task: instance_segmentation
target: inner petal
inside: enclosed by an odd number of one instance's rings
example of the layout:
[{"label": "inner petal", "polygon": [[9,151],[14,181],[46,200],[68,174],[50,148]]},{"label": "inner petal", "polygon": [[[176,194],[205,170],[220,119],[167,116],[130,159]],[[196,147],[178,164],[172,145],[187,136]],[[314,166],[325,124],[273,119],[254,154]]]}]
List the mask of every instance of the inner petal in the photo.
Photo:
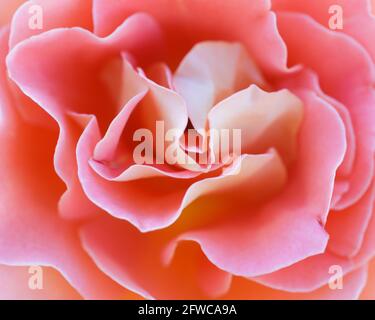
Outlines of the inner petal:
[{"label": "inner petal", "polygon": [[[260,89],[255,85],[252,86],[233,95],[216,105],[210,112],[208,116],[210,128],[218,130],[233,129],[237,129],[241,130],[242,153],[262,153],[272,147],[276,148],[286,164],[294,159],[297,146],[297,135],[302,119],[302,115],[303,105],[300,99],[287,90],[283,90],[269,93]],[[218,153],[218,148],[214,146],[214,152]],[[215,157],[220,156],[215,153]],[[213,143],[218,142],[214,140]]]},{"label": "inner petal", "polygon": [[260,72],[255,64],[250,58],[244,48],[238,43],[220,42],[208,41],[199,43],[193,47],[193,48],[182,61],[175,73],[173,81],[176,91],[183,96],[187,104],[189,117],[193,125],[197,129],[202,129],[206,128],[207,122],[207,116],[211,108],[220,101],[238,91],[247,87],[251,84],[256,84],[260,86],[265,86],[265,82]]}]

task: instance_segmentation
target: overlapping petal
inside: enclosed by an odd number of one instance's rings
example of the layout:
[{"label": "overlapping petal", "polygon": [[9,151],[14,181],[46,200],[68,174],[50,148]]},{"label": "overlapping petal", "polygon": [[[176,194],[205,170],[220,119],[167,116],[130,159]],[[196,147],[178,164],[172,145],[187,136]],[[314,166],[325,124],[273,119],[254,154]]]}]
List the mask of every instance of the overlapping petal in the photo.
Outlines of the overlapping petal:
[{"label": "overlapping petal", "polygon": [[[371,1],[325,0],[306,3],[289,0],[188,1],[66,0],[62,3],[46,0],[29,0],[16,8],[6,0],[0,0],[5,9],[0,15],[0,25],[9,24],[9,28],[0,29],[0,141],[4,155],[0,160],[0,272],[12,275],[0,282],[0,289],[12,286],[3,297],[45,298],[43,294],[33,294],[22,287],[27,265],[43,265],[49,281],[59,287],[54,298],[193,298],[356,299],[373,297],[372,279],[375,250],[374,179],[374,152],[375,148],[374,113],[375,48],[371,40],[375,30]],[[209,155],[209,164],[202,165],[197,161],[169,163],[168,142],[145,157],[146,163],[136,163],[133,152],[138,146],[133,134],[139,129],[149,131],[155,144],[156,124],[162,121],[165,131],[178,129],[176,158],[192,160],[196,155]],[[209,130],[242,129],[241,153],[229,163],[222,162],[212,138],[206,148],[185,140],[191,128],[206,138]],[[333,31],[327,27],[331,5],[342,6],[345,29]],[[328,285],[332,265],[341,266],[344,277],[344,290],[332,290]],[[30,27],[30,16],[35,8],[43,11],[43,29]],[[165,156],[168,163],[154,162]]]}]

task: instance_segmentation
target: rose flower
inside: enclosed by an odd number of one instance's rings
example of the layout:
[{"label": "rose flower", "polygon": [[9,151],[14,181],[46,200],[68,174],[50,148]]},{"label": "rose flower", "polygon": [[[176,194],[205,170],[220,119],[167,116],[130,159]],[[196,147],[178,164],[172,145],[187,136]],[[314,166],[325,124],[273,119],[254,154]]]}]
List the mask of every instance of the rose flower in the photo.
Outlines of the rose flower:
[{"label": "rose flower", "polygon": [[[371,1],[361,0],[214,0],[34,0],[26,1],[0,0],[0,298],[13,299],[338,299],[375,298],[375,193],[374,170],[375,126],[375,20]],[[32,290],[27,287],[31,266],[43,269],[43,290]]]}]

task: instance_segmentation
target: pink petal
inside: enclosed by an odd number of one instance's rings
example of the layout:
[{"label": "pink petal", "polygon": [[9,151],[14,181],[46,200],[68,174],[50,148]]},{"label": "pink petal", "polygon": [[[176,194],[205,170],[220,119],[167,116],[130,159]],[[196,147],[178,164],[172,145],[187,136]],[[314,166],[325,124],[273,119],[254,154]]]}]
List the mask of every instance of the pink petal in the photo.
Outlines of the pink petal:
[{"label": "pink petal", "polygon": [[329,8],[332,6],[339,6],[342,8],[343,18],[343,29],[338,29],[334,32],[341,32],[350,36],[360,43],[368,52],[374,61],[375,59],[375,44],[370,40],[374,37],[375,31],[375,20],[371,12],[371,3],[367,0],[359,0],[355,2],[348,0],[322,0],[318,2],[309,1],[305,3],[291,0],[272,0],[272,8],[278,11],[282,11],[299,12],[304,13],[310,16],[325,27],[329,27],[329,18],[334,15],[329,13]]},{"label": "pink petal", "polygon": [[[118,99],[122,83],[116,84],[116,76],[121,77],[121,50],[125,49],[142,51],[149,45],[152,46],[158,39],[158,30],[152,19],[144,15],[140,14],[130,18],[111,35],[103,40],[82,29],[57,29],[47,32],[24,41],[15,47],[8,56],[8,68],[12,78],[22,90],[51,115],[55,118],[60,127],[60,135],[57,145],[55,159],[56,170],[67,186],[67,191],[63,196],[60,202],[60,209],[63,216],[69,218],[82,219],[98,211],[96,207],[89,201],[82,191],[77,175],[75,148],[81,130],[77,130],[76,125],[66,117],[66,113],[71,110],[91,114],[95,113],[100,114],[103,127],[110,121],[122,104]],[[114,61],[120,61],[118,69],[113,70]],[[138,39],[139,31],[143,34],[142,40]],[[63,48],[55,43],[64,43]],[[148,42],[145,47],[142,41]],[[154,41],[148,41],[152,36]],[[106,105],[105,112],[102,107]],[[143,29],[138,29],[141,24]],[[39,53],[44,52],[43,57]]]},{"label": "pink petal", "polygon": [[14,122],[18,120],[18,115],[12,107],[14,101],[12,96],[10,90],[5,62],[5,58],[8,52],[7,40],[9,36],[9,32],[8,28],[0,28],[0,126],[11,126]]},{"label": "pink petal", "polygon": [[[331,276],[328,272],[329,268],[333,265],[340,266],[345,274],[365,265],[372,259],[375,254],[375,216],[373,211],[364,236],[360,250],[356,255],[350,258],[341,257],[328,250],[322,254],[311,257],[289,267],[270,274],[254,279],[265,285],[275,288],[288,291],[308,292],[317,288],[328,281]],[[368,201],[365,197],[363,201]],[[337,235],[332,236],[337,237]]]},{"label": "pink petal", "polygon": [[[42,268],[42,289],[33,289],[29,287],[30,278],[33,274],[34,271],[28,267],[0,265],[0,299],[4,300],[76,300],[81,299],[80,295],[70,286],[60,273],[52,268],[46,267]],[[30,269],[32,273],[28,273]]]},{"label": "pink petal", "polygon": [[355,268],[355,264],[349,260],[339,257],[328,251],[323,253],[309,257],[306,259],[290,266],[269,274],[254,278],[252,279],[261,284],[280,290],[300,293],[309,292],[317,289],[328,283],[329,279],[333,276],[329,272],[331,266],[341,266],[343,273],[343,275]]},{"label": "pink petal", "polygon": [[11,19],[14,13],[17,9],[25,0],[1,0],[1,9],[2,9],[0,13],[0,28],[10,24]]},{"label": "pink petal", "polygon": [[[116,84],[115,80],[121,76],[122,70],[121,61],[114,71],[112,66],[115,62],[121,60],[121,51],[128,50],[135,53],[154,49],[155,42],[159,40],[157,27],[151,18],[143,14],[139,14],[131,17],[111,35],[104,39],[98,38],[86,30],[78,28],[68,29],[55,29],[24,41],[14,48],[10,53],[7,60],[8,67],[11,78],[17,83],[20,88],[50,114],[56,118],[61,118],[63,113],[67,111],[72,111],[91,114],[100,114],[103,122],[112,118],[116,110],[123,105],[122,101],[117,101],[123,83]],[[102,105],[106,105],[106,112],[103,112]],[[63,42],[64,46],[58,46],[58,44]],[[153,37],[154,41],[148,41]],[[42,58],[40,52],[44,53]],[[111,82],[107,81],[109,76]],[[118,92],[113,92],[115,88]]]},{"label": "pink petal", "polygon": [[[347,107],[351,117],[356,138],[356,157],[351,175],[348,179],[350,186],[348,193],[343,196],[335,206],[340,209],[350,206],[361,198],[369,186],[373,175],[374,165],[372,160],[374,149],[374,137],[373,126],[374,110],[373,106],[375,99],[374,91],[370,89],[375,79],[374,65],[367,53],[356,41],[344,34],[327,30],[309,17],[294,13],[278,13],[278,19],[279,29],[288,47],[290,65],[302,64],[314,70],[318,75],[324,92],[332,96]],[[307,36],[301,42],[300,31]],[[340,54],[345,51],[345,55]]]},{"label": "pink petal", "polygon": [[[309,69],[302,68],[290,74],[284,79],[277,81],[276,88],[290,88],[291,91],[297,87],[303,90],[311,90],[330,105],[335,108],[345,125],[346,133],[346,140],[347,148],[344,159],[339,168],[337,174],[338,179],[347,177],[351,173],[355,156],[356,148],[356,139],[351,118],[346,106],[341,103],[340,102],[324,93],[320,87],[318,75]],[[337,184],[348,184],[343,181],[336,181]]]},{"label": "pink petal", "polygon": [[330,239],[328,247],[329,250],[337,254],[348,257],[353,257],[359,252],[369,223],[372,215],[375,202],[375,182],[373,184],[362,198],[356,204],[341,211],[335,211],[330,213],[327,225],[327,231],[330,235]]},{"label": "pink petal", "polygon": [[229,290],[227,294],[221,297],[223,299],[243,299],[247,300],[251,299],[264,300],[268,300],[272,299],[277,300],[353,300],[358,299],[362,290],[366,283],[366,267],[360,268],[346,275],[343,280],[344,285],[342,290],[331,290],[326,283],[321,287],[313,291],[304,293],[296,293],[276,290],[251,281],[243,278],[233,278],[231,290]]},{"label": "pink petal", "polygon": [[19,122],[17,126],[7,129],[0,127],[0,140],[4,152],[0,161],[0,181],[2,181],[0,196],[1,209],[0,214],[0,263],[16,265],[35,265],[50,266],[60,271],[63,275],[80,294],[87,298],[115,298],[126,294],[126,290],[122,289],[102,274],[82,250],[73,225],[69,225],[58,217],[56,205],[64,187],[54,172],[52,162],[57,133],[35,127],[31,127],[24,123]]},{"label": "pink petal", "polygon": [[[272,155],[257,155],[244,157],[244,165],[241,160],[238,164],[240,175],[222,175],[215,178],[208,178],[200,181],[196,179],[177,179],[165,177],[155,177],[151,179],[135,180],[119,183],[104,179],[95,173],[89,164],[95,147],[100,139],[97,121],[93,117],[89,122],[79,141],[77,148],[78,170],[79,177],[84,190],[91,201],[114,216],[129,221],[142,231],[149,231],[159,229],[171,225],[180,215],[183,209],[195,200],[205,194],[222,189],[223,185],[229,185],[237,184],[250,179],[251,176],[262,170],[264,165],[271,161],[271,167],[281,168],[279,159]],[[284,177],[283,170],[277,170],[277,177]],[[276,186],[280,186],[279,180],[284,181],[282,178],[277,180]],[[234,166],[231,170],[236,171],[238,167]]]},{"label": "pink petal", "polygon": [[249,154],[265,152],[269,148],[276,148],[286,163],[289,164],[295,157],[297,145],[297,135],[303,116],[303,104],[299,99],[287,90],[283,90],[269,93],[259,89],[256,85],[252,85],[248,88],[238,92],[217,104],[209,113],[208,117],[210,128],[221,130],[224,129],[240,129],[241,133],[242,153],[249,153]]},{"label": "pink petal", "polygon": [[173,81],[173,77],[172,73],[170,69],[166,64],[162,63],[159,62],[150,66],[146,71],[147,78],[150,79],[156,83],[167,88],[174,90]]},{"label": "pink petal", "polygon": [[7,86],[3,84],[6,79],[5,70],[5,61],[7,33],[1,32],[0,45],[0,141],[2,148],[2,156],[0,160],[0,201],[1,205],[0,216],[0,264],[19,265],[35,265],[50,266],[58,270],[83,297],[90,298],[116,298],[129,296],[129,292],[114,283],[102,274],[82,250],[74,225],[69,225],[58,217],[57,204],[64,188],[53,167],[53,155],[57,138],[57,133],[54,127],[40,127],[23,122],[17,113]]},{"label": "pink petal", "polygon": [[142,230],[146,231],[159,228],[169,224],[176,219],[175,215],[179,207],[186,189],[191,182],[184,180],[178,180],[165,177],[157,178],[136,180],[122,183],[118,183],[106,180],[95,173],[89,164],[91,159],[96,145],[100,139],[99,129],[96,120],[92,119],[87,126],[78,143],[77,149],[78,173],[81,183],[85,192],[89,199],[103,209],[116,217],[126,219],[130,221]]},{"label": "pink petal", "polygon": [[90,201],[84,193],[77,174],[78,170],[75,152],[77,143],[82,132],[81,127],[72,119],[68,118],[60,121],[60,132],[55,151],[54,158],[54,164],[56,172],[66,184],[66,190],[59,200],[58,207],[60,215],[65,219],[74,220],[80,220],[90,218],[100,214],[101,210]]},{"label": "pink petal", "polygon": [[151,233],[143,234],[127,223],[110,219],[100,219],[82,226],[81,237],[84,247],[92,258],[102,270],[106,274],[123,286],[147,298],[168,299],[204,299],[216,297],[228,289],[231,279],[230,275],[218,269],[210,263],[196,246],[186,245],[180,248],[170,265],[164,265],[162,259],[162,249],[165,243],[165,235],[158,233]]},{"label": "pink petal", "polygon": [[[158,21],[166,35],[167,41],[167,59],[168,65],[175,67],[195,43],[206,40],[236,41],[244,44],[260,68],[268,74],[286,70],[286,49],[277,31],[274,13],[270,11],[270,2],[266,0],[254,1],[240,0],[233,2],[223,0],[202,2],[197,0],[170,1],[166,0],[154,1],[142,0],[134,1],[120,0],[116,1],[94,0],[94,25],[95,33],[101,36],[108,35],[125,19],[132,14],[138,12],[147,12]],[[267,37],[262,36],[267,33]]]},{"label": "pink petal", "polygon": [[373,259],[372,262],[369,263],[368,272],[368,276],[367,283],[361,295],[361,300],[374,300],[375,298],[375,262]]},{"label": "pink petal", "polygon": [[[46,31],[62,27],[81,27],[92,31],[92,0],[65,0],[60,3],[54,1],[44,0],[31,0],[33,1],[28,1],[18,8],[12,19],[10,41],[10,47],[13,48],[18,43],[30,37]],[[36,11],[31,9],[36,7],[37,5],[42,11],[42,28],[30,28],[30,20],[35,16]]]},{"label": "pink petal", "polygon": [[[133,153],[134,148],[131,147],[134,143],[131,137],[135,133],[130,130],[124,131],[125,127],[132,124],[129,124],[131,117],[135,110],[148,93],[149,89],[145,87],[144,91],[135,96],[128,102],[114,119],[110,125],[105,135],[96,145],[94,152],[93,158],[90,162],[91,167],[101,176],[106,179],[116,181],[129,181],[143,178],[167,176],[177,178],[192,178],[198,176],[200,172],[192,172],[187,170],[181,171],[173,170],[170,166],[165,164],[155,165],[146,165],[134,164]],[[181,117],[182,122],[174,124],[177,126],[186,126],[187,119],[185,109],[170,120],[174,121]],[[142,127],[142,119],[132,125]],[[147,116],[150,117],[150,104],[147,104]],[[174,104],[172,109],[178,110]],[[171,109],[170,115],[174,115]],[[150,128],[153,132],[155,128]],[[122,136],[126,134],[126,139]],[[116,157],[121,160],[116,161]],[[122,137],[125,141],[120,140]],[[123,147],[120,147],[120,142]],[[155,159],[149,159],[152,161]]]},{"label": "pink petal", "polygon": [[[349,207],[347,210],[330,213],[327,226],[330,237],[328,248],[332,251],[345,256],[352,256],[356,254],[360,248],[372,213],[372,205],[373,199],[369,190],[368,195],[352,207]],[[311,285],[315,287],[327,280],[327,271],[324,267],[318,256],[317,264],[310,267],[301,267],[300,271],[303,278],[297,281],[296,275],[298,272],[298,268],[290,268],[291,279],[289,280],[285,273],[276,273],[279,280],[279,285],[286,290],[296,290],[296,283],[303,283],[304,290],[310,290],[312,286],[307,286],[308,281],[304,275],[309,274],[309,270],[316,276],[312,278]],[[334,204],[338,202],[343,193],[347,192],[347,185],[344,181],[336,180],[335,185],[335,192],[334,197],[339,197],[333,200]],[[347,168],[351,161],[348,155],[352,153],[353,149],[352,139],[347,134],[348,147],[345,159],[345,163]],[[342,108],[338,110],[346,125],[347,132],[351,133],[351,125]],[[305,79],[300,86],[307,88],[311,86]],[[270,283],[269,280],[272,276],[266,276],[267,284],[274,286],[275,282]],[[337,103],[330,97],[328,101],[332,103],[337,109]],[[344,163],[342,163],[338,171],[339,176],[342,171]],[[285,283],[293,283],[293,287],[285,287]],[[311,88],[315,91],[317,90],[316,85]],[[338,260],[329,262],[333,265]],[[318,90],[318,94],[322,97],[322,93]],[[322,270],[319,276],[317,270]],[[329,97],[323,95],[324,100]],[[341,192],[339,188],[345,188]],[[320,281],[314,279],[320,279]]]},{"label": "pink petal", "polygon": [[[109,127],[104,138],[99,142],[95,149],[94,160],[108,163],[113,167],[114,171],[113,176],[123,171],[135,162],[133,158],[133,153],[139,142],[134,141],[134,134],[138,129],[149,130],[156,139],[155,146],[158,142],[156,125],[158,121],[161,123],[163,132],[168,133],[169,130],[179,131],[181,137],[186,127],[188,122],[186,107],[184,100],[175,92],[159,85],[143,76],[136,73],[132,66],[125,59],[124,64],[124,87],[123,94],[127,102],[119,113],[112,122]],[[152,155],[152,158],[145,160],[158,164],[155,160],[167,158],[165,151],[168,147],[170,143],[165,141],[164,147],[156,148]],[[180,155],[185,153],[180,149]],[[167,164],[162,167],[168,167]]]},{"label": "pink petal", "polygon": [[300,134],[300,142],[295,168],[290,173],[287,184],[282,193],[275,198],[267,205],[249,214],[244,207],[233,206],[236,213],[241,212],[247,212],[245,216],[221,224],[217,223],[205,229],[192,230],[182,235],[178,239],[197,241],[201,246],[203,251],[212,262],[220,268],[236,275],[249,276],[255,276],[271,272],[287,266],[324,251],[327,243],[328,237],[323,228],[329,211],[335,175],[337,169],[343,158],[345,150],[345,132],[341,121],[336,111],[320,99],[313,95],[306,92],[299,94],[305,105],[305,115]]},{"label": "pink petal", "polygon": [[189,53],[184,58],[177,69],[174,75],[173,81],[176,91],[184,97],[188,107],[189,118],[196,129],[205,129],[207,126],[207,115],[214,105],[236,92],[246,88],[251,84],[264,85],[264,81],[262,76],[254,63],[250,58],[243,47],[237,43],[215,42],[201,42],[195,45]]}]

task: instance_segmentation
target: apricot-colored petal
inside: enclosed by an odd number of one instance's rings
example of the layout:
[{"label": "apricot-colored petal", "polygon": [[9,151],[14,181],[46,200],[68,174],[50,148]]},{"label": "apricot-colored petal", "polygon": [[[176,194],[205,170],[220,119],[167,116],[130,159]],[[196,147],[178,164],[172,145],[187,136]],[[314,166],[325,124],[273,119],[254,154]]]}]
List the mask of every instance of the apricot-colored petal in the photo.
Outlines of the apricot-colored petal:
[{"label": "apricot-colored petal", "polygon": [[10,90],[5,62],[5,59],[8,52],[8,47],[7,42],[9,35],[9,28],[3,27],[5,28],[0,28],[0,126],[13,126],[14,122],[18,120],[18,116],[15,108],[13,108],[14,100]]},{"label": "apricot-colored petal", "polygon": [[[131,17],[112,34],[103,40],[82,29],[56,29],[23,41],[12,50],[8,57],[8,67],[12,78],[20,88],[52,116],[58,123],[60,127],[60,135],[57,145],[55,159],[56,170],[67,186],[67,191],[63,196],[60,202],[60,209],[63,216],[78,219],[86,217],[97,210],[84,194],[77,177],[75,146],[82,131],[77,129],[66,116],[67,112],[74,111],[92,114],[100,114],[101,124],[106,125],[116,113],[123,101],[118,101],[122,85],[121,80],[117,87],[113,88],[116,76],[121,77],[121,49],[141,50],[145,48],[141,41],[148,42],[149,37],[154,36],[153,40],[145,46],[153,45],[157,39],[158,30],[152,19],[142,14]],[[113,70],[113,60],[120,62],[118,69]],[[140,32],[146,37],[137,38]],[[64,43],[64,47],[55,44]],[[142,30],[138,27],[142,23]],[[39,54],[44,51],[43,57]],[[104,113],[102,107],[106,106]],[[108,81],[108,71],[110,76]]]},{"label": "apricot-colored petal", "polygon": [[6,77],[4,72],[6,48],[4,44],[8,38],[6,33],[1,33],[0,46],[0,112],[1,116],[0,127],[0,140],[2,148],[2,156],[0,160],[0,235],[0,264],[25,266],[30,265],[50,266],[61,272],[67,281],[85,298],[113,298],[130,297],[129,292],[114,283],[99,271],[82,249],[74,225],[70,225],[58,217],[57,204],[64,188],[53,167],[53,156],[58,134],[56,128],[52,126],[42,127],[25,123],[17,113],[8,86],[2,85]]},{"label": "apricot-colored petal", "polygon": [[148,298],[169,299],[205,299],[215,297],[227,291],[231,279],[230,275],[218,269],[207,260],[197,246],[187,245],[181,246],[170,265],[166,266],[162,259],[162,250],[166,240],[162,235],[155,233],[142,234],[128,223],[107,218],[94,221],[82,226],[81,231],[81,237],[84,247],[92,258],[100,267],[102,271],[123,286]]},{"label": "apricot-colored petal", "polygon": [[147,77],[156,83],[167,88],[175,90],[174,89],[173,80],[173,76],[171,71],[169,67],[164,63],[157,62],[157,63],[152,65],[148,68],[147,68],[145,72]]},{"label": "apricot-colored petal", "polygon": [[356,151],[356,139],[351,118],[348,110],[346,106],[330,96],[324,93],[320,86],[318,75],[310,69],[302,68],[289,74],[287,78],[277,82],[276,88],[287,88],[294,91],[297,87],[301,90],[311,90],[322,99],[336,109],[342,120],[345,126],[346,136],[346,143],[347,147],[344,159],[337,172],[336,184],[341,184],[341,189],[344,189],[343,185],[349,185],[345,180],[340,180],[340,176],[344,179],[351,173]]},{"label": "apricot-colored petal", "polygon": [[216,105],[210,112],[208,117],[210,128],[221,130],[228,129],[241,129],[241,153],[261,153],[272,147],[278,150],[284,161],[289,164],[295,157],[297,145],[297,135],[303,116],[303,105],[299,98],[294,95],[287,90],[283,90],[276,92],[266,92],[260,89],[255,85],[251,85],[249,88],[236,93]]},{"label": "apricot-colored petal", "polygon": [[326,227],[327,231],[330,235],[330,239],[328,249],[335,253],[349,258],[355,256],[360,251],[363,240],[374,209],[375,201],[375,184],[373,181],[373,184],[362,198],[354,205],[343,210],[331,212],[329,216],[328,222]]},{"label": "apricot-colored petal", "polygon": [[[375,255],[375,216],[373,211],[364,236],[360,250],[355,256],[348,258],[337,255],[328,250],[319,255],[313,256],[279,271],[255,279],[265,285],[275,288],[288,291],[306,292],[314,290],[325,283],[330,279],[329,268],[332,266],[340,266],[344,275],[352,271],[357,268],[365,266]],[[368,201],[365,196],[364,201]]]},{"label": "apricot-colored petal", "polygon": [[0,15],[0,27],[3,27],[10,24],[12,16],[21,4],[27,0],[1,0],[0,3],[1,10]]},{"label": "apricot-colored petal", "polygon": [[[374,170],[373,156],[374,148],[374,133],[373,126],[374,110],[373,106],[375,99],[374,90],[371,89],[375,80],[374,66],[368,53],[354,40],[345,34],[328,30],[307,16],[296,13],[283,13],[278,13],[278,23],[280,32],[288,47],[289,63],[293,65],[302,64],[316,72],[319,78],[323,91],[342,103],[348,108],[356,137],[356,154],[353,169],[347,180],[350,184],[349,191],[334,205],[338,210],[350,206],[360,199],[369,187]],[[300,36],[301,32],[306,35],[303,42]],[[347,53],[342,56],[342,52]]]},{"label": "apricot-colored petal", "polygon": [[262,75],[248,55],[242,45],[238,43],[233,43],[208,41],[206,42],[201,42],[193,47],[191,51],[186,55],[180,64],[174,75],[173,81],[176,91],[183,96],[187,103],[189,118],[196,129],[206,129],[207,125],[207,116],[209,112],[217,103],[238,91],[244,89],[252,84],[256,84],[260,86],[264,85],[264,81]]},{"label": "apricot-colored petal", "polygon": [[225,0],[213,1],[186,0],[176,1],[162,0],[157,2],[146,0],[131,1],[123,0],[94,0],[94,29],[96,34],[103,36],[110,34],[124,19],[137,12],[147,12],[158,21],[166,36],[167,41],[166,54],[166,60],[171,67],[175,68],[195,43],[206,40],[217,40],[243,43],[260,68],[268,74],[276,73],[286,70],[286,48],[277,31],[275,14],[270,11],[270,1],[266,0],[254,1],[241,0],[229,2]]},{"label": "apricot-colored petal", "polygon": [[[115,61],[121,61],[121,52],[127,50],[133,53],[141,52],[141,56],[156,45],[155,43],[158,39],[159,30],[151,18],[143,14],[139,14],[131,17],[112,34],[104,39],[96,37],[88,31],[80,28],[62,29],[55,29],[25,40],[11,50],[7,60],[10,76],[24,92],[55,118],[61,118],[64,112],[72,111],[90,114],[100,114],[103,123],[107,123],[114,115],[119,108],[123,106],[123,102],[117,100],[123,84],[115,81],[122,73],[121,62],[116,70],[111,67]],[[102,112],[105,104],[107,112]],[[64,46],[56,45],[64,42]],[[39,55],[42,50],[43,56]],[[110,72],[110,76],[106,73]]]},{"label": "apricot-colored petal", "polygon": [[93,156],[94,148],[101,138],[97,123],[94,118],[88,123],[77,145],[78,175],[87,196],[97,205],[116,217],[126,219],[130,221],[144,231],[155,229],[170,224],[174,219],[186,189],[190,183],[184,179],[173,179],[166,177],[147,179],[143,179],[120,183],[109,181],[97,175],[90,165],[90,160]]},{"label": "apricot-colored petal", "polygon": [[362,292],[361,296],[360,297],[361,300],[375,300],[375,261],[374,259],[369,263],[368,270],[368,277],[366,285]]},{"label": "apricot-colored petal", "polygon": [[[208,228],[189,231],[178,238],[195,241],[201,245],[203,251],[212,262],[220,268],[237,275],[248,276],[255,276],[271,272],[295,263],[313,255],[319,254],[325,250],[328,238],[323,228],[329,211],[335,175],[337,168],[342,161],[345,150],[345,132],[341,121],[336,111],[316,96],[305,92],[300,95],[305,107],[305,114],[299,137],[299,148],[295,167],[290,173],[287,184],[282,192],[265,206],[237,219],[227,220],[223,223],[214,223]],[[232,209],[241,212],[245,209],[234,205]]]},{"label": "apricot-colored petal", "polygon": [[86,298],[115,298],[127,293],[101,273],[82,250],[79,240],[76,235],[74,226],[68,224],[59,218],[56,206],[63,189],[63,185],[56,175],[53,168],[53,152],[57,137],[56,132],[30,126],[20,121],[11,128],[0,127],[0,138],[3,152],[0,169],[1,190],[0,195],[1,210],[0,229],[0,263],[15,265],[35,265],[50,266],[58,269],[77,291]]},{"label": "apricot-colored petal", "polygon": [[65,183],[67,188],[66,190],[59,200],[58,207],[60,215],[65,219],[74,220],[80,220],[92,217],[100,213],[100,209],[91,202],[84,193],[77,174],[78,169],[75,150],[77,143],[82,132],[81,126],[72,119],[67,118],[63,120],[59,120],[60,128],[60,132],[55,151],[54,158],[54,164],[56,172]]},{"label": "apricot-colored petal", "polygon": [[229,170],[234,172],[238,171],[239,175],[224,174],[216,178],[206,178],[200,181],[192,179],[175,179],[167,176],[148,179],[134,180],[121,183],[110,181],[96,174],[90,164],[94,149],[100,139],[99,129],[96,121],[93,117],[88,123],[81,137],[77,147],[78,171],[79,177],[84,190],[91,201],[114,216],[120,218],[128,220],[143,231],[149,231],[165,227],[173,223],[180,215],[183,209],[199,197],[215,190],[220,190],[223,184],[238,184],[238,181],[249,180],[251,176],[263,168],[263,164],[278,158],[271,155],[260,155],[248,156],[244,158],[245,164],[249,163],[249,168],[240,161]]},{"label": "apricot-colored petal", "polygon": [[146,88],[145,91],[140,93],[129,100],[129,101],[122,109],[109,125],[108,129],[103,138],[97,145],[94,152],[94,158],[100,161],[111,161],[115,156],[117,148],[120,143],[120,139],[123,133],[123,131],[132,113],[139,103],[144,97],[148,93]]},{"label": "apricot-colored petal", "polygon": [[328,28],[330,25],[329,23],[337,12],[338,11],[332,10],[330,13],[330,9],[336,9],[339,5],[342,13],[343,28],[338,28],[333,31],[337,32],[341,32],[348,35],[360,43],[367,51],[371,56],[374,61],[375,59],[375,46],[371,40],[375,33],[375,20],[373,15],[371,15],[371,2],[368,0],[359,0],[355,2],[348,0],[324,0],[317,2],[310,1],[305,3],[301,1],[285,0],[272,0],[272,8],[277,11],[284,11],[304,13],[318,22],[323,26]]},{"label": "apricot-colored petal", "polygon": [[[97,143],[94,152],[93,158],[90,162],[93,169],[104,178],[115,181],[129,181],[144,178],[160,176],[168,176],[178,178],[189,178],[196,177],[200,173],[185,170],[181,171],[174,170],[167,164],[155,164],[154,154],[151,155],[151,159],[145,159],[152,163],[145,165],[135,163],[133,151],[136,146],[134,142],[134,136],[136,128],[147,130],[156,136],[155,129],[156,121],[163,121],[163,131],[179,128],[182,133],[187,123],[187,114],[183,100],[173,92],[162,88],[151,81],[147,81],[137,76],[130,65],[126,64],[125,70],[131,74],[127,78],[124,95],[130,97],[128,101],[111,123],[103,138]],[[161,155],[164,159],[165,148],[161,148]],[[147,95],[154,97],[143,102]],[[129,87],[134,96],[129,94]]]},{"label": "apricot-colored petal", "polygon": [[41,275],[42,277],[42,288],[37,288],[29,287],[30,278],[32,277],[35,271],[29,267],[19,266],[12,266],[0,265],[0,299],[3,300],[76,300],[81,299],[80,295],[76,292],[57,270],[49,267],[43,267]]},{"label": "apricot-colored petal", "polygon": [[[32,0],[26,2],[18,8],[13,17],[11,26],[10,43],[10,47],[12,48],[18,43],[30,37],[56,28],[81,27],[89,30],[93,30],[92,13],[92,0],[66,0],[60,3],[54,1],[44,0]],[[41,23],[41,26],[37,25],[37,21]]]},{"label": "apricot-colored petal", "polygon": [[270,288],[243,278],[234,277],[232,281],[232,285],[227,294],[221,297],[222,299],[259,300],[340,300],[354,300],[358,298],[366,283],[366,277],[367,271],[365,267],[363,267],[348,274],[343,280],[344,285],[341,290],[331,290],[328,285],[324,284],[322,287],[310,292],[302,293],[287,292]]}]

